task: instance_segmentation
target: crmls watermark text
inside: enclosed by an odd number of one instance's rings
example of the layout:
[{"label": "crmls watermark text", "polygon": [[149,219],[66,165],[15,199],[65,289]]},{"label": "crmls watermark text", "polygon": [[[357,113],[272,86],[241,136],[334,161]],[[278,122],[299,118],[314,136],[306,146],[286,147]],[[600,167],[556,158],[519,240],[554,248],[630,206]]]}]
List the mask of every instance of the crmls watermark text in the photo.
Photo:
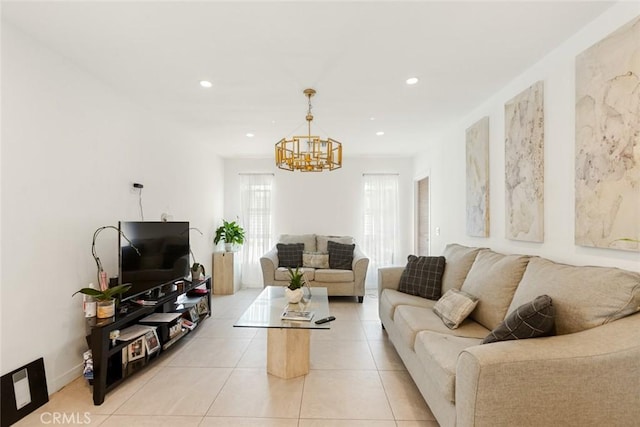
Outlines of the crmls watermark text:
[{"label": "crmls watermark text", "polygon": [[73,412],[69,413],[65,412],[45,412],[40,415],[40,423],[47,425],[83,425],[92,423],[91,422],[90,412]]}]

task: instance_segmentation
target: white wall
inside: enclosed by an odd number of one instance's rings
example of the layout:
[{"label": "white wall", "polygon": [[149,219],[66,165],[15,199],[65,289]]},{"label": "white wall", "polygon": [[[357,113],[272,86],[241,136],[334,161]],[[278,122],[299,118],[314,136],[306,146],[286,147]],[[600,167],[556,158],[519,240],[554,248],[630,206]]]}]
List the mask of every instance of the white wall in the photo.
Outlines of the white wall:
[{"label": "white wall", "polygon": [[[615,5],[497,93],[438,139],[430,142],[428,150],[417,157],[414,164],[416,176],[429,170],[431,190],[431,223],[432,251],[439,254],[449,242],[488,247],[507,253],[522,253],[540,255],[554,260],[573,264],[613,266],[640,271],[640,253],[581,247],[574,245],[574,219],[575,87],[575,56],[640,14],[640,3],[630,2]],[[544,80],[545,124],[544,244],[507,240],[505,236],[504,133],[504,103],[538,80]],[[490,118],[490,238],[472,238],[465,235],[465,129],[487,114]],[[434,233],[436,226],[442,230],[439,237]]]},{"label": "white wall", "polygon": [[[192,246],[197,257],[207,263],[211,256],[213,229],[222,217],[223,189],[222,160],[204,146],[188,140],[185,135],[144,111],[61,56],[7,24],[2,24],[2,152],[1,162],[2,244],[1,300],[2,308],[2,374],[42,356],[45,362],[49,391],[53,392],[80,374],[82,352],[87,349],[80,295],[70,297],[76,290],[95,280],[96,268],[90,252],[93,231],[101,225],[117,225],[118,220],[139,220],[138,195],[130,189],[133,181],[144,183],[143,198],[145,220],[160,220],[161,213],[168,212],[177,220],[186,220],[203,231],[206,237],[191,233]],[[98,252],[109,275],[117,275],[117,232],[106,229],[99,237]]]},{"label": "white wall", "polygon": [[[224,214],[226,219],[234,219],[241,213],[240,190],[240,173],[274,173],[274,239],[281,234],[310,234],[353,235],[357,242],[362,240],[362,174],[367,173],[398,173],[400,182],[400,249],[399,258],[403,260],[413,251],[413,200],[412,159],[408,157],[402,158],[353,158],[346,156],[342,168],[331,172],[307,173],[283,171],[274,166],[274,158],[258,159],[225,159],[225,191]],[[344,150],[348,151],[348,143],[344,143]]]}]

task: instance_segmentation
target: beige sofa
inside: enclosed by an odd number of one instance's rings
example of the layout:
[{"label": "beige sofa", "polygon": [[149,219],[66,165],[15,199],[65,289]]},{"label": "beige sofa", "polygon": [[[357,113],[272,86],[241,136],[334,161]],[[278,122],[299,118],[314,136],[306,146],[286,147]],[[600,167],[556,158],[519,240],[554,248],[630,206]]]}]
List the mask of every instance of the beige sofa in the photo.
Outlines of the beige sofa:
[{"label": "beige sofa", "polygon": [[[568,266],[537,257],[499,254],[487,249],[450,245],[445,250],[446,264],[442,282],[442,293],[451,288],[461,289],[480,298],[477,307],[458,329],[449,330],[431,309],[436,302],[399,292],[397,288],[404,266],[379,269],[379,315],[384,328],[413,379],[441,426],[640,426],[640,274],[614,268]],[[513,310],[542,294],[549,295],[555,308],[556,336],[481,344],[482,339]]]},{"label": "beige sofa", "polygon": [[[306,267],[302,268],[311,287],[326,287],[329,296],[356,296],[361,304],[365,294],[365,281],[369,260],[356,244],[354,251],[351,270],[344,270],[325,268],[314,268]],[[278,243],[304,243],[304,251],[310,253],[326,253],[329,240],[340,243],[349,244],[354,243],[353,238],[348,236],[329,236],[310,234],[303,235],[282,235]],[[263,286],[274,285],[287,285],[289,281],[289,274],[287,268],[279,267],[277,247],[273,248],[260,259],[263,276]]]}]

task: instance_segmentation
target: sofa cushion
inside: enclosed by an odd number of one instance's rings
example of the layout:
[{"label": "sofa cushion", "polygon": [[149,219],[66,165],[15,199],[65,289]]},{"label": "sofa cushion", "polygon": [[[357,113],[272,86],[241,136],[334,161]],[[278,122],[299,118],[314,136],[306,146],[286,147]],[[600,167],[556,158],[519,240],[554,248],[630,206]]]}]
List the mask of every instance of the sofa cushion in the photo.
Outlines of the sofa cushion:
[{"label": "sofa cushion", "polygon": [[444,294],[436,303],[433,310],[436,315],[441,318],[446,327],[452,329],[456,329],[468,316],[476,306],[478,301],[477,298],[465,292],[454,289],[451,289]]},{"label": "sofa cushion", "polygon": [[483,344],[501,341],[532,338],[553,335],[555,323],[554,318],[554,308],[552,304],[552,299],[547,295],[541,295],[530,302],[522,305],[511,312],[503,322],[490,332],[490,333],[482,342]]},{"label": "sofa cushion", "polygon": [[477,338],[460,337],[429,331],[422,331],[417,334],[415,344],[415,353],[425,370],[425,375],[434,381],[440,394],[451,403],[455,402],[455,383],[456,367],[458,356],[465,350],[470,347],[481,344],[481,339]]},{"label": "sofa cushion", "polygon": [[445,249],[443,255],[446,260],[446,264],[442,279],[442,294],[446,293],[449,289],[460,289],[481,248],[472,247],[468,247],[456,244],[448,244]]},{"label": "sofa cushion", "polygon": [[414,296],[400,292],[394,289],[384,289],[381,293],[379,303],[379,311],[386,314],[392,321],[394,318],[396,306],[407,305],[432,309],[436,301],[426,299],[418,296]]},{"label": "sofa cushion", "polygon": [[343,244],[354,244],[355,242],[354,238],[350,236],[333,236],[317,235],[316,237],[317,247],[317,251],[327,253],[328,251],[328,241],[332,241]]},{"label": "sofa cushion", "polygon": [[316,268],[329,268],[329,255],[324,253],[316,252],[311,252],[303,251],[303,267]]},{"label": "sofa cushion", "polygon": [[475,338],[482,340],[490,331],[474,321],[467,319],[456,329],[450,329],[445,326],[440,318],[430,309],[412,306],[406,306],[402,305],[395,308],[394,323],[398,330],[402,338],[403,342],[408,348],[413,349],[416,336],[420,331],[427,330],[451,335]]},{"label": "sofa cushion", "polygon": [[[287,267],[280,267],[275,270],[275,280],[282,281],[290,281],[290,275]],[[307,268],[303,267],[298,270],[304,272],[307,281],[310,281],[314,280],[315,274],[315,269],[311,268]]]},{"label": "sofa cushion", "polygon": [[340,269],[351,270],[353,261],[353,253],[355,248],[355,244],[343,244],[331,241],[328,242],[329,261],[329,265],[331,269]]},{"label": "sofa cushion", "polygon": [[[505,318],[517,286],[522,277],[529,260],[529,256],[499,254],[490,250],[481,250],[478,254],[460,290],[462,290],[478,298],[478,304],[470,317],[490,330],[499,325]],[[529,299],[541,294],[546,292],[541,292]]]},{"label": "sofa cushion", "polygon": [[287,244],[279,243],[276,246],[277,248],[279,264],[279,267],[288,267],[293,268],[302,267],[302,256],[304,244],[300,243]]},{"label": "sofa cushion", "polygon": [[279,243],[289,244],[294,243],[304,243],[304,251],[317,252],[316,239],[316,234],[291,235],[287,234],[282,234],[279,239]]},{"label": "sofa cushion", "polygon": [[541,294],[549,295],[553,300],[556,315],[555,320],[557,334],[562,335],[577,332],[598,326],[621,318],[638,311],[640,304],[640,273],[621,270],[617,268],[585,266],[573,266],[556,263],[543,258],[532,257],[511,303],[510,311]]},{"label": "sofa cushion", "polygon": [[424,298],[435,300],[441,297],[441,284],[442,276],[445,266],[445,257],[430,257],[409,255],[407,264],[400,278],[398,290],[413,295],[418,295]]},{"label": "sofa cushion", "polygon": [[315,272],[315,280],[319,282],[327,282],[331,283],[344,282],[354,282],[354,274],[352,270],[332,269],[316,269]]}]

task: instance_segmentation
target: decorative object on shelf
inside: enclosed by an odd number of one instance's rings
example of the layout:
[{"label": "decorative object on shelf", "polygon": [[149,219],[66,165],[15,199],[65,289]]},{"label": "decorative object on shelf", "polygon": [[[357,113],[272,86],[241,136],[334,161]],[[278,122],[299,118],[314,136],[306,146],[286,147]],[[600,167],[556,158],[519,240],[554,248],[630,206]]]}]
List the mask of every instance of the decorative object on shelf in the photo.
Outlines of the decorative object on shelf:
[{"label": "decorative object on shelf", "polygon": [[505,103],[505,182],[506,238],[514,240],[536,242],[544,242],[544,81],[538,81]]},{"label": "decorative object on shelf", "polygon": [[104,290],[100,290],[89,287],[83,288],[75,292],[72,296],[73,296],[79,293],[93,297],[96,301],[97,305],[96,310],[97,318],[109,318],[115,316],[115,307],[116,297],[129,290],[131,286],[127,284],[123,284],[112,287],[108,287]]},{"label": "decorative object on shelf", "polygon": [[285,289],[285,295],[289,303],[294,304],[299,303],[303,296],[303,291],[302,287],[304,286],[306,279],[305,281],[304,271],[302,271],[297,268],[294,270],[288,267],[289,277],[290,275],[289,285]]},{"label": "decorative object on shelf", "polygon": [[92,244],[92,254],[97,266],[97,276],[100,289],[104,291],[108,289],[108,284],[107,277],[106,273],[103,268],[100,259],[97,255],[96,250],[96,240],[98,236],[103,230],[108,229],[113,229],[117,231],[131,246],[136,252],[140,257],[141,254],[137,247],[133,244],[129,238],[118,228],[114,226],[102,226],[95,230],[93,237]]},{"label": "decorative object on shelf", "polygon": [[234,252],[237,246],[235,246],[244,244],[245,230],[234,221],[229,222],[223,219],[223,225],[216,229],[216,233],[214,239],[214,244],[218,244],[221,240],[225,243],[225,251],[230,252]]},{"label": "decorative object on shelf", "polygon": [[342,167],[342,143],[330,138],[322,139],[318,136],[311,136],[311,123],[314,117],[311,113],[311,97],[317,93],[314,89],[309,88],[303,91],[304,95],[308,98],[308,108],[306,119],[308,126],[308,134],[305,136],[294,136],[290,139],[283,138],[275,144],[275,161],[277,166],[281,169],[292,171],[299,170],[303,172],[320,172],[326,169],[331,171]]},{"label": "decorative object on shelf", "polygon": [[640,101],[638,90],[640,47],[640,17],[636,17],[575,57],[575,65],[575,227],[575,245],[633,251],[640,251],[640,177],[640,123],[638,116]]},{"label": "decorative object on shelf", "polygon": [[[197,262],[194,254],[190,245],[189,250],[194,262],[191,267],[191,273],[192,281],[200,280],[202,275],[206,274],[205,269],[203,265]],[[202,236],[203,234],[197,227],[191,227],[187,230],[194,230],[198,232]]]},{"label": "decorative object on shelf", "polygon": [[191,268],[191,271],[192,281],[196,281],[201,279],[202,275],[206,274],[204,266],[200,263],[194,262],[194,263]]}]

